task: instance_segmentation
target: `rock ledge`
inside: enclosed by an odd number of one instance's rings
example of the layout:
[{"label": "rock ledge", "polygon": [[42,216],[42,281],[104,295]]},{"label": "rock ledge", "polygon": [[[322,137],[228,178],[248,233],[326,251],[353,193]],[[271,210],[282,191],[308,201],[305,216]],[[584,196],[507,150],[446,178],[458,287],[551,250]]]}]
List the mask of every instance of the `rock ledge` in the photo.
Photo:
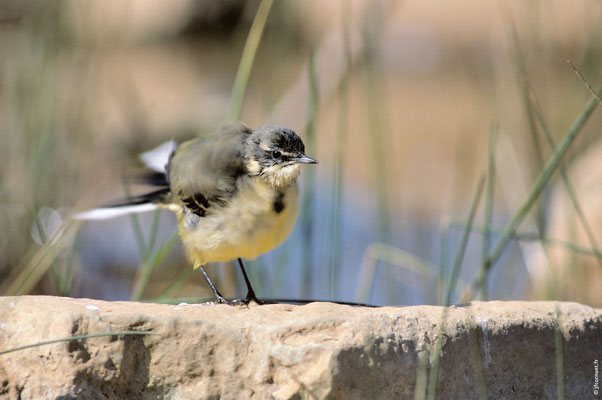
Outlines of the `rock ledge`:
[{"label": "rock ledge", "polygon": [[116,335],[49,344],[0,355],[0,398],[51,399],[156,399],[329,398],[352,399],[413,399],[416,391],[424,393],[434,356],[435,340],[442,327],[444,332],[437,385],[437,398],[478,399],[480,390],[486,390],[489,398],[557,398],[557,351],[561,353],[565,398],[594,398],[594,360],[602,358],[602,312],[580,304],[555,302],[476,302],[464,307],[449,307],[442,325],[442,308],[431,306],[364,308],[325,303],[312,303],[304,306],[272,305],[238,308],[226,306],[168,305],[35,296],[18,297],[0,297],[0,350],[71,336],[132,330],[151,331],[152,335],[120,336]]}]

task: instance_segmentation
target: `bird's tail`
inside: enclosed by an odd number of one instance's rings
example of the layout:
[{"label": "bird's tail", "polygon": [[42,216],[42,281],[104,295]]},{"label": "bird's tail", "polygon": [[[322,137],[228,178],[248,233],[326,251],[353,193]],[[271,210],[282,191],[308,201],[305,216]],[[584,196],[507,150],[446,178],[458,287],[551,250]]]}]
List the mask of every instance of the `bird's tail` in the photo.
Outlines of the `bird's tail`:
[{"label": "bird's tail", "polygon": [[107,219],[121,216],[133,213],[137,213],[151,211],[157,209],[162,201],[169,193],[169,188],[164,188],[159,190],[149,193],[131,198],[119,203],[108,205],[79,213],[74,216],[75,219],[84,220],[90,220]]},{"label": "bird's tail", "polygon": [[169,172],[169,164],[172,156],[176,148],[175,142],[169,141],[154,149],[140,155],[140,158],[147,167],[153,171],[140,177],[139,181],[151,186],[160,187],[160,189],[141,195],[129,198],[121,202],[97,208],[79,213],[74,216],[75,219],[88,220],[108,219],[134,213],[145,212],[157,209],[162,202],[169,196],[170,191],[168,178]]}]

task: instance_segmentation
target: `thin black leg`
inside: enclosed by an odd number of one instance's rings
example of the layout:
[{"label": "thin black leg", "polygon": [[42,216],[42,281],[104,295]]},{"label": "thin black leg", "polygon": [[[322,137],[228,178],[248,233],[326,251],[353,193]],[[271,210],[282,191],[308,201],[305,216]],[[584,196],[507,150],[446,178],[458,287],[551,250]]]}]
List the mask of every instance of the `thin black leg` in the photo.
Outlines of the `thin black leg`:
[{"label": "thin black leg", "polygon": [[199,268],[211,289],[216,299],[216,303],[219,304],[223,304],[234,305],[234,303],[228,300],[220,294],[211,280],[203,267],[204,266],[199,266]]},{"label": "thin black leg", "polygon": [[251,300],[258,304],[264,304],[264,302],[258,300],[249,280],[245,269],[241,258],[238,258],[238,262],[242,273],[244,278],[245,283],[247,287],[248,292],[244,302],[248,304]]}]

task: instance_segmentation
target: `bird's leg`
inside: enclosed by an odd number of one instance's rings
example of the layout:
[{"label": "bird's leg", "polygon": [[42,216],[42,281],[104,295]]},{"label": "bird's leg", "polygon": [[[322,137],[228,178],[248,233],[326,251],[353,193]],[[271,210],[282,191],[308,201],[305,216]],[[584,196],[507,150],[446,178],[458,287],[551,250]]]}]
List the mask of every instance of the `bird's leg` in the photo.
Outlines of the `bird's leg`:
[{"label": "bird's leg", "polygon": [[212,282],[202,265],[199,268],[211,289],[216,299],[216,304],[222,304],[235,305],[235,302],[232,302],[227,299],[221,295]]},{"label": "bird's leg", "polygon": [[256,296],[246,272],[241,258],[238,258],[238,262],[246,285],[247,287],[247,293],[246,297],[243,301],[247,304],[252,301],[260,305],[265,303],[264,302],[259,300]]}]

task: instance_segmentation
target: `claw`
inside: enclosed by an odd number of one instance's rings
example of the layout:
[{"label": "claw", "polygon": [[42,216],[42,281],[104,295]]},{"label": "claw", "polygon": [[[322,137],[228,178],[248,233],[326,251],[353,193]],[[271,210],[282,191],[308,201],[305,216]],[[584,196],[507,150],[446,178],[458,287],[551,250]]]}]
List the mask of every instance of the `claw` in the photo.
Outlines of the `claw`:
[{"label": "claw", "polygon": [[221,304],[234,305],[233,302],[225,298],[218,293],[218,294],[215,295],[215,300],[214,304]]},{"label": "claw", "polygon": [[244,300],[243,300],[247,305],[252,302],[256,303],[258,305],[262,305],[267,303],[263,301],[258,299],[255,294],[252,290],[250,290]]},{"label": "claw", "polygon": [[259,305],[262,305],[267,303],[263,301],[262,301],[257,298],[248,278],[247,274],[244,268],[241,258],[238,258],[238,262],[246,285],[247,287],[247,293],[246,297],[244,301],[247,305],[252,301]]},{"label": "claw", "polygon": [[213,304],[225,304],[230,306],[247,307],[248,309],[248,301],[241,299],[237,299],[229,300],[220,295],[218,296],[220,297],[216,296],[216,300]]}]

